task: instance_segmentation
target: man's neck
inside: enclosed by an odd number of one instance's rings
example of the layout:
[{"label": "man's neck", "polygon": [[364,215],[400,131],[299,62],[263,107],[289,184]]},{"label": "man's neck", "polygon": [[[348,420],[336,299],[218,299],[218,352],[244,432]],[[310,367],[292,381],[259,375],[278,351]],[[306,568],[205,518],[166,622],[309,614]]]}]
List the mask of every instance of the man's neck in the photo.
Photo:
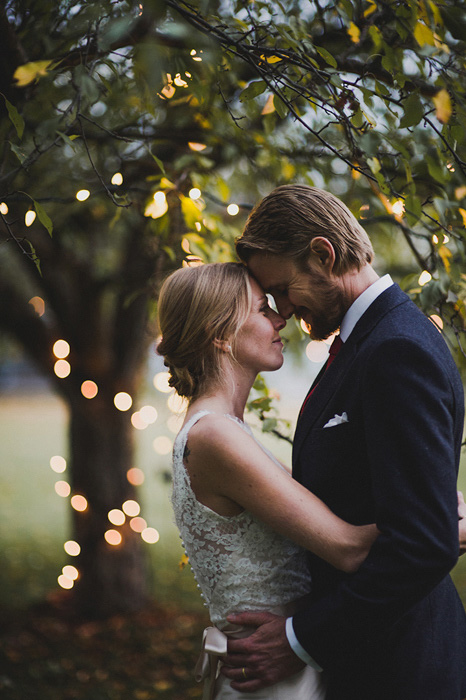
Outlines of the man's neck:
[{"label": "man's neck", "polygon": [[379,276],[370,264],[367,264],[359,270],[351,270],[343,274],[340,279],[343,292],[347,301],[347,308],[349,308],[358,297],[370,286],[379,279]]}]

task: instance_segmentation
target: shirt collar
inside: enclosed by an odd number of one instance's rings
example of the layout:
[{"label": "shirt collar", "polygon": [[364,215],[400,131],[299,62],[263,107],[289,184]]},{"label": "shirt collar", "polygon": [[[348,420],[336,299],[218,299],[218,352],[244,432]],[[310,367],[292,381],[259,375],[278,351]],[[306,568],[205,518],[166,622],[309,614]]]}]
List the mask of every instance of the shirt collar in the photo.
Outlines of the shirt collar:
[{"label": "shirt collar", "polygon": [[346,313],[341,324],[340,331],[341,341],[346,342],[357,323],[364,313],[380,294],[393,285],[393,281],[390,275],[386,274],[371,285],[355,300]]}]

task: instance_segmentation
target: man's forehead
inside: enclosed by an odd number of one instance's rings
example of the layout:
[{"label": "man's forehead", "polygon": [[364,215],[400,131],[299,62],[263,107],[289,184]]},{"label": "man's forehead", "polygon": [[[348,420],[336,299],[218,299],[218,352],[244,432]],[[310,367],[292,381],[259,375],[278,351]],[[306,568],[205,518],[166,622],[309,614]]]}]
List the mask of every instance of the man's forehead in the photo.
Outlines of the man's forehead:
[{"label": "man's forehead", "polygon": [[262,286],[266,289],[286,283],[290,275],[290,269],[289,260],[280,256],[273,254],[257,253],[251,256],[248,262],[248,266],[254,276],[258,279]]}]

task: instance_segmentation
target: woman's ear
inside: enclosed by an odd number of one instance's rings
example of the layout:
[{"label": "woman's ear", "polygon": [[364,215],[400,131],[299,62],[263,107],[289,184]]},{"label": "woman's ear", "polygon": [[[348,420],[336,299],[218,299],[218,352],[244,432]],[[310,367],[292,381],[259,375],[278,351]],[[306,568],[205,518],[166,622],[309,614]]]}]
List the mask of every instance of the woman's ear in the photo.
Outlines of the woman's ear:
[{"label": "woman's ear", "polygon": [[329,272],[333,272],[336,257],[334,248],[331,242],[325,237],[320,236],[312,239],[310,246],[311,258],[322,268]]},{"label": "woman's ear", "polygon": [[216,348],[222,351],[227,353],[231,353],[232,348],[230,342],[226,340],[214,339],[213,343]]}]

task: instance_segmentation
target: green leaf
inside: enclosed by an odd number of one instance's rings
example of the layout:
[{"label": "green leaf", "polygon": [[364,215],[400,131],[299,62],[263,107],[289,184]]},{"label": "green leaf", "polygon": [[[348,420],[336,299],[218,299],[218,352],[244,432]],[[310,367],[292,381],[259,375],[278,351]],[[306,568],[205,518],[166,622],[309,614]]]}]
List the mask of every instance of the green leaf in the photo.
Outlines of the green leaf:
[{"label": "green leaf", "polygon": [[14,126],[18,135],[19,139],[22,139],[25,124],[23,119],[16,108],[13,104],[9,102],[5,96],[3,96],[4,98],[10,120]]},{"label": "green leaf", "polygon": [[11,150],[13,151],[19,160],[22,165],[27,158],[27,154],[21,149],[17,146],[11,142],[9,142]]},{"label": "green leaf", "polygon": [[315,50],[319,53],[319,54],[326,62],[326,63],[334,68],[337,68],[337,61],[329,51],[321,47],[314,45]]},{"label": "green leaf", "polygon": [[287,116],[288,112],[288,108],[284,101],[276,94],[274,94],[274,98],[273,98],[275,109],[279,117],[283,119]]},{"label": "green leaf", "polygon": [[34,263],[35,264],[40,276],[42,277],[41,267],[40,264],[40,260],[37,255],[34,247],[32,243],[27,239],[25,239],[25,242],[29,245],[31,253],[31,259]]},{"label": "green leaf", "polygon": [[267,84],[262,80],[258,80],[250,83],[241,93],[239,98],[241,102],[244,102],[252,99],[263,93],[267,89]]},{"label": "green leaf", "polygon": [[417,93],[412,93],[405,101],[403,105],[404,111],[404,115],[401,119],[400,124],[400,128],[405,128],[415,126],[420,122],[424,114],[424,109],[421,101]]},{"label": "green leaf", "polygon": [[163,174],[164,175],[166,175],[166,173],[163,162],[156,156],[154,155],[150,149],[149,150],[150,154]]},{"label": "green leaf", "polygon": [[109,49],[113,43],[117,41],[124,36],[129,33],[131,29],[136,22],[135,18],[128,15],[126,16],[117,18],[109,21],[100,35],[98,39],[99,47],[105,51]]},{"label": "green leaf", "polygon": [[405,202],[405,208],[407,220],[410,226],[414,225],[420,217],[422,213],[422,207],[419,198],[411,194],[406,197]]},{"label": "green leaf", "polygon": [[50,218],[45,211],[41,204],[40,204],[35,200],[31,198],[33,202],[35,210],[40,221],[47,230],[50,236],[52,237],[53,228],[53,224]]}]

